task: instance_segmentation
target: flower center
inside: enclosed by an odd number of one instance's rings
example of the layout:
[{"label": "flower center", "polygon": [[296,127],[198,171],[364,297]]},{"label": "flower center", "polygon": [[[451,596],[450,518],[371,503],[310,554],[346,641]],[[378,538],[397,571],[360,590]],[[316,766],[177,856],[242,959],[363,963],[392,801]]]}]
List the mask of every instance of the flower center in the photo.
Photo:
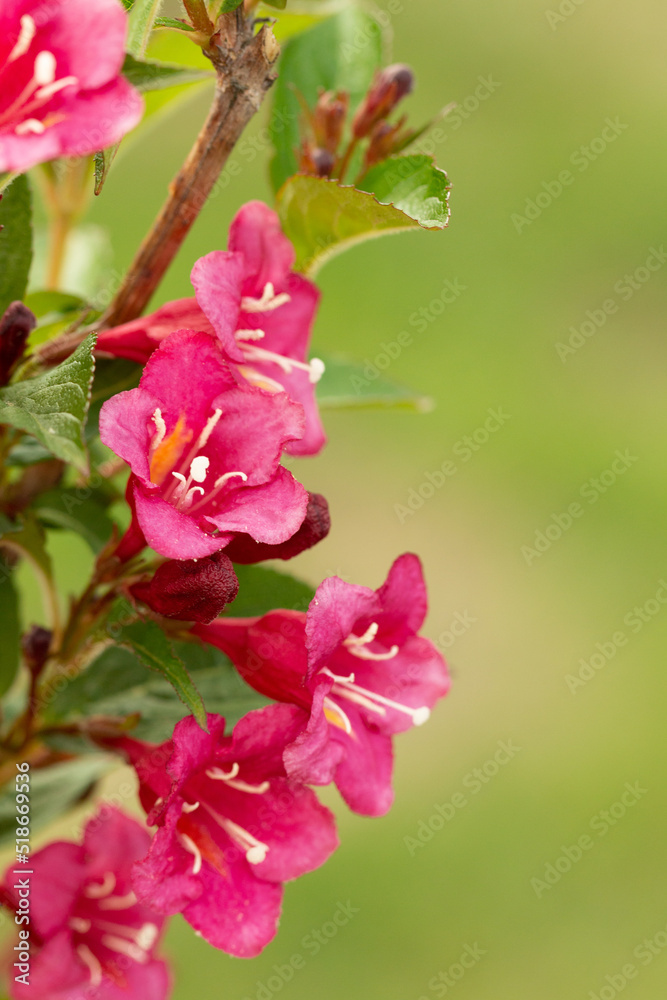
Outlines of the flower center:
[{"label": "flower center", "polygon": [[[261,341],[265,336],[265,331],[258,329],[238,329],[234,336],[247,362],[275,363],[285,374],[291,374],[294,369],[302,370],[308,373],[309,380],[313,385],[319,381],[325,369],[324,363],[319,358],[314,358],[309,362],[302,362],[248,342]],[[245,297],[241,299],[241,313],[254,314],[271,312],[292,300],[288,293],[276,294],[272,282],[266,282],[261,298]],[[269,391],[283,391],[284,387],[279,383],[250,368],[241,370],[243,375],[253,384]]]},{"label": "flower center", "polygon": [[[254,866],[264,861],[269,850],[269,846],[258,839],[246,829],[228,817],[221,814],[203,799],[193,802],[183,802],[182,811],[186,813],[192,813],[201,807],[221,830],[244,852],[247,861]],[[269,789],[271,783],[267,780],[255,785],[238,778],[240,767],[235,761],[228,772],[217,766],[206,769],[205,774],[210,780],[222,782],[229,788],[249,795],[264,795]],[[202,851],[195,839],[197,835],[191,826],[192,836],[179,830],[179,838],[183,846],[194,858],[192,874],[199,874],[203,862]]]},{"label": "flower center", "polygon": [[[332,678],[334,682],[329,695],[324,699],[324,715],[330,723],[342,729],[349,735],[353,735],[351,723],[347,715],[334,698],[343,699],[377,715],[386,716],[388,708],[410,716],[414,725],[419,726],[425,723],[430,716],[430,710],[425,706],[413,708],[358,684],[354,674],[345,677],[334,674],[328,667],[324,667],[320,672]],[[399,647],[395,644],[386,652],[376,652],[367,647],[375,640],[379,629],[378,623],[373,622],[362,636],[351,634],[345,639],[343,644],[349,653],[363,660],[382,661],[392,659],[399,653]]]},{"label": "flower center", "polygon": [[[55,55],[47,50],[42,50],[35,56],[32,76],[21,92],[0,114],[0,132],[13,130],[16,135],[41,134],[50,126],[63,120],[63,115],[58,113],[48,114],[42,119],[35,117],[35,113],[42,111],[53,96],[68,87],[77,86],[79,82],[77,77],[71,75],[57,79],[56,74],[57,65]],[[21,27],[19,36],[3,67],[3,71],[29,51],[36,33],[36,25],[31,15],[22,15],[20,23]]]},{"label": "flower center", "polygon": [[[159,486],[166,486],[161,496],[181,511],[194,511],[213,500],[230,480],[237,478],[247,481],[248,476],[243,471],[231,471],[219,476],[208,491],[202,484],[206,482],[211,458],[201,453],[222,415],[222,409],[216,409],[190,449],[186,451],[193,437],[193,431],[186,426],[185,416],[181,415],[171,433],[167,434],[165,421],[158,407],[151,416],[155,429],[151,442],[149,470],[151,482]],[[202,494],[198,503],[194,503],[196,494]]]}]

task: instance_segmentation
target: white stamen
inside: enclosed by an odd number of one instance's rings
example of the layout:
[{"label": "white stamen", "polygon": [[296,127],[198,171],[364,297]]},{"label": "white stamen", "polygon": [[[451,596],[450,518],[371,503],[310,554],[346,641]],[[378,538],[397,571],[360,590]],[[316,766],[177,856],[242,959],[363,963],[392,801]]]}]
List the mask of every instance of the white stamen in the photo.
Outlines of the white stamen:
[{"label": "white stamen", "polygon": [[202,865],[202,856],[197,844],[187,835],[179,832],[179,838],[183,846],[188,852],[194,856],[194,861],[192,869],[192,874],[196,875],[201,871]]},{"label": "white stamen", "polygon": [[15,127],[14,131],[16,135],[24,135],[31,134],[42,135],[46,130],[46,126],[40,121],[34,118],[30,118],[21,122]]},{"label": "white stamen", "polygon": [[159,935],[159,930],[158,926],[152,923],[146,923],[141,926],[135,939],[138,946],[146,951],[150,951],[153,947]]},{"label": "white stamen", "polygon": [[286,293],[275,294],[275,290],[272,282],[267,282],[263,290],[261,298],[245,297],[241,298],[241,311],[248,313],[255,313],[272,311],[291,301],[291,296]]},{"label": "white stamen", "polygon": [[189,489],[179,505],[179,509],[186,510],[192,505],[195,494],[198,492],[205,496],[205,491],[203,487],[199,486],[196,486]]},{"label": "white stamen", "polygon": [[199,455],[194,458],[190,466],[190,477],[197,483],[204,483],[210,463],[210,459],[203,455]]},{"label": "white stamen", "polygon": [[381,714],[386,714],[384,706],[412,717],[414,725],[418,726],[424,724],[430,716],[430,710],[426,707],[412,708],[356,684],[348,684],[343,680],[339,680],[332,689],[333,693]]},{"label": "white stamen", "polygon": [[230,479],[234,477],[240,477],[244,482],[247,481],[248,477],[244,472],[239,471],[235,471],[226,473],[217,479],[214,485],[216,490],[220,488]]},{"label": "white stamen", "polygon": [[346,646],[359,645],[365,645],[371,642],[376,638],[379,628],[378,622],[372,622],[366,631],[362,636],[351,634],[343,641]]},{"label": "white stamen", "polygon": [[239,767],[237,763],[233,763],[231,772],[227,773],[221,769],[216,767],[208,769],[205,773],[210,779],[225,781],[228,786],[237,790],[251,794],[263,794],[270,789],[270,781],[264,781],[257,785],[253,785],[241,780],[236,780],[236,776],[239,772]]},{"label": "white stamen", "polygon": [[243,365],[239,365],[238,370],[249,383],[267,391],[275,393],[280,392],[284,392],[285,388],[282,384],[263,373],[259,372],[251,366]]},{"label": "white stamen", "polygon": [[321,378],[325,371],[325,364],[320,358],[312,358],[310,361],[310,374],[309,379],[312,384],[316,384]]},{"label": "white stamen", "polygon": [[88,968],[90,972],[90,984],[94,989],[101,985],[103,976],[102,965],[89,948],[83,944],[79,944],[76,950],[80,958]]},{"label": "white stamen", "polygon": [[23,15],[20,19],[20,34],[18,39],[8,57],[6,62],[12,62],[27,52],[31,44],[36,32],[36,27],[35,22],[30,15]]},{"label": "white stamen", "polygon": [[152,419],[156,428],[156,433],[151,442],[151,450],[154,451],[161,443],[166,435],[166,424],[162,416],[161,409],[157,407],[152,416]]},{"label": "white stamen", "polygon": [[193,803],[183,802],[182,807],[182,812],[189,813],[194,812],[200,806],[200,802],[198,801]]},{"label": "white stamen", "polygon": [[216,409],[213,414],[208,420],[205,426],[193,447],[194,452],[196,454],[205,446],[209,439],[211,434],[218,422],[222,414],[222,409]]},{"label": "white stamen", "polygon": [[270,849],[268,845],[264,844],[243,828],[229,819],[220,815],[204,801],[203,805],[206,810],[218,824],[244,851],[248,862],[253,865],[260,864],[265,858]]},{"label": "white stamen", "polygon": [[44,50],[37,55],[34,66],[34,80],[38,86],[42,86],[54,83],[56,72],[56,58],[50,51]]},{"label": "white stamen", "polygon": [[149,957],[148,953],[135,944],[115,935],[106,934],[102,936],[102,944],[114,952],[125,955],[140,964],[144,964],[148,961]]},{"label": "white stamen", "polygon": [[70,86],[78,85],[79,81],[77,77],[73,76],[68,76],[47,84],[39,88],[36,92],[35,97],[41,101],[46,101],[63,89]]},{"label": "white stamen", "polygon": [[76,917],[72,917],[69,921],[69,926],[75,931],[82,934],[86,934],[91,928],[91,921],[87,919]]},{"label": "white stamen", "polygon": [[260,340],[265,337],[265,331],[258,329],[240,329],[235,332],[235,339],[238,341],[251,341]]},{"label": "white stamen", "polygon": [[84,888],[84,893],[88,898],[95,899],[100,899],[111,894],[116,884],[116,876],[110,871],[104,874],[103,883],[90,883]]},{"label": "white stamen", "polygon": [[296,368],[306,371],[309,377],[309,381],[313,384],[319,381],[325,369],[324,363],[319,359],[315,358],[308,362],[302,362],[265,349],[248,344],[240,343],[245,359],[250,362],[269,362],[274,363],[288,375]]},{"label": "white stamen", "polygon": [[330,712],[338,717],[342,721],[344,730],[348,735],[352,735],[352,726],[348,716],[338,704],[329,697],[328,696],[324,698],[323,706],[328,708]]},{"label": "white stamen", "polygon": [[372,651],[365,646],[350,646],[349,653],[361,659],[379,661],[392,659],[399,653],[399,646],[393,645],[390,650],[383,653]]},{"label": "white stamen", "polygon": [[133,906],[137,903],[137,898],[134,892],[130,891],[125,896],[110,896],[104,899],[100,900],[99,905],[100,909],[116,910],[120,910],[129,908]]},{"label": "white stamen", "polygon": [[173,498],[176,503],[186,494],[188,487],[188,481],[184,475],[180,472],[172,471],[171,475],[179,481],[173,492]]}]

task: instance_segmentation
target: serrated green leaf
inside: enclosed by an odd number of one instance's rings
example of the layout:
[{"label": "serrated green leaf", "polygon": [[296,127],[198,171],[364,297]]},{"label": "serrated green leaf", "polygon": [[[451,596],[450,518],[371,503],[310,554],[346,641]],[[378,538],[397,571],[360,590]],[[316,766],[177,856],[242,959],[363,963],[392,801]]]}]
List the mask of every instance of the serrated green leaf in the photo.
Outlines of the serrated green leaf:
[{"label": "serrated green leaf", "polygon": [[375,364],[369,361],[364,365],[341,357],[321,355],[326,367],[323,375],[317,386],[317,399],[320,409],[399,408],[409,409],[421,412],[428,412],[434,404],[431,399],[409,388],[392,382],[384,378]]},{"label": "serrated green leaf", "polygon": [[1,638],[0,645],[0,696],[4,695],[13,682],[18,671],[20,660],[19,650],[20,632],[18,597],[14,586],[11,572],[4,562],[0,559],[0,634]]},{"label": "serrated green leaf", "polygon": [[173,645],[157,623],[152,621],[141,621],[122,627],[117,642],[134,652],[145,666],[163,675],[173,687],[179,697],[194,716],[201,727],[206,730],[206,712],[201,696],[179,656],[174,652]]},{"label": "serrated green leaf", "polygon": [[[104,754],[89,755],[41,769],[33,768],[30,773],[30,828],[33,832],[53,821],[87,796],[100,778],[118,764],[118,758]],[[14,779],[0,792],[0,844],[16,839],[16,798]]]},{"label": "serrated green leaf", "polygon": [[81,536],[96,555],[108,543],[113,530],[114,524],[105,511],[105,496],[98,491],[87,488],[54,490],[41,494],[33,504],[32,509],[38,519],[50,527],[73,531]]},{"label": "serrated green leaf", "polygon": [[142,92],[165,89],[170,87],[197,82],[207,79],[213,79],[215,75],[213,71],[150,60],[138,60],[127,54],[122,70],[123,74],[130,83]]},{"label": "serrated green leaf", "polygon": [[278,194],[276,206],[283,230],[296,248],[296,269],[313,276],[328,259],[355,244],[374,237],[419,228],[419,223],[395,207],[380,204],[372,193],[359,191],[350,186],[340,186],[336,181],[297,174],[287,181]]},{"label": "serrated green leaf", "polygon": [[134,0],[128,19],[128,31],[125,50],[136,58],[140,58],[144,55],[156,17],[158,16],[162,0]]},{"label": "serrated green leaf", "polygon": [[362,190],[374,194],[380,203],[394,206],[419,223],[422,228],[441,229],[447,227],[450,215],[449,204],[450,185],[446,173],[435,165],[432,157],[421,154],[388,158],[369,171],[361,181]]},{"label": "serrated green leaf", "polygon": [[4,192],[0,201],[0,281],[0,317],[12,301],[23,299],[26,290],[32,258],[32,201],[30,185],[27,177],[23,175],[16,178]]},{"label": "serrated green leaf", "polygon": [[255,565],[234,565],[239,582],[239,595],[229,606],[228,613],[231,617],[249,617],[260,616],[278,607],[294,610],[306,611],[314,595],[314,589],[308,584],[290,575]]},{"label": "serrated green leaf", "polygon": [[70,357],[53,370],[31,379],[11,385],[0,390],[0,422],[23,430],[33,435],[56,457],[71,464],[85,473],[87,469],[87,457],[83,436],[83,429],[87,414],[94,371],[93,349],[96,335],[91,333]]},{"label": "serrated green leaf", "polygon": [[347,90],[350,94],[351,112],[355,109],[367,91],[375,71],[382,62],[382,33],[378,21],[357,7],[351,7],[291,38],[286,44],[281,57],[278,78],[275,86],[270,129],[275,152],[270,168],[272,182],[276,192],[297,170],[295,150],[300,146],[300,122],[302,114],[297,91],[311,108],[317,100],[320,88],[327,90]]}]

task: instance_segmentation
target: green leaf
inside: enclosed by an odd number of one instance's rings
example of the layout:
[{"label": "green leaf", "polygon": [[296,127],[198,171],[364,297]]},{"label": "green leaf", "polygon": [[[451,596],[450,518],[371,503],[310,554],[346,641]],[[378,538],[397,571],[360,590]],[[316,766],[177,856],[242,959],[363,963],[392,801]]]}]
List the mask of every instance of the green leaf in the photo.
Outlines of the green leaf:
[{"label": "green leaf", "polygon": [[287,0],[263,0],[264,5],[277,9],[281,10],[285,9]]},{"label": "green leaf", "polygon": [[369,362],[363,365],[338,356],[329,356],[321,355],[326,367],[323,375],[317,386],[317,399],[320,409],[363,408],[403,408],[425,413],[432,409],[433,401],[428,397],[418,393],[409,388],[392,382],[381,376],[378,368]]},{"label": "green leaf", "polygon": [[120,140],[106,149],[97,151],[94,155],[94,192],[95,196],[99,196],[107,179],[111,166],[120,146]]},{"label": "green leaf", "polygon": [[314,589],[308,584],[290,575],[254,565],[234,565],[239,582],[239,594],[229,607],[229,616],[234,617],[249,617],[260,616],[277,607],[293,610],[306,611],[314,595]]},{"label": "green leaf", "polygon": [[[188,713],[173,688],[166,679],[148,671],[130,650],[114,647],[107,649],[81,674],[60,690],[49,707],[49,720],[59,721],[89,714],[126,717],[139,712],[142,718],[131,733],[138,738],[159,743],[171,737],[175,724]],[[175,649],[193,677],[209,711],[225,716],[228,726],[232,726],[249,711],[267,705],[269,701],[255,692],[242,680],[227,658],[214,647],[197,643],[175,643]]]},{"label": "green leaf", "polygon": [[447,227],[450,215],[449,204],[450,185],[446,173],[435,165],[432,157],[421,154],[388,158],[369,171],[361,181],[362,190],[372,193],[380,203],[394,206],[426,229],[441,229]]},{"label": "green leaf", "polygon": [[277,198],[277,208],[283,230],[296,248],[296,269],[313,276],[328,259],[355,244],[374,237],[419,228],[418,222],[393,206],[380,204],[372,194],[347,186],[340,186],[336,181],[308,176],[298,175],[289,179],[281,189]]},{"label": "green leaf", "polygon": [[[56,819],[86,797],[94,788],[98,780],[118,763],[118,759],[105,754],[90,754],[84,757],[40,769],[33,768],[30,773],[30,829],[32,833]],[[15,784],[13,778],[0,795],[0,844],[16,839],[16,801]]]},{"label": "green leaf", "polygon": [[0,536],[0,547],[4,547],[27,559],[45,583],[52,579],[52,568],[51,559],[45,547],[46,538],[44,530],[30,512],[16,522],[5,525]]},{"label": "green leaf", "polygon": [[206,713],[201,696],[179,656],[175,653],[171,642],[156,622],[150,621],[141,621],[122,627],[117,642],[134,652],[145,666],[162,674],[169,682],[185,705],[192,713],[203,730],[207,730]]},{"label": "green leaf", "polygon": [[34,438],[27,436],[22,438],[11,450],[6,460],[7,466],[24,467],[36,464],[45,461],[49,461],[53,459],[51,452],[49,451]]},{"label": "green leaf", "polygon": [[181,31],[192,32],[195,30],[192,26],[184,21],[169,17],[160,16],[155,19],[154,24],[154,28],[169,28]]},{"label": "green leaf", "polygon": [[300,146],[300,122],[302,114],[297,91],[311,108],[317,100],[319,89],[332,90],[344,89],[350,93],[351,111],[355,109],[367,91],[375,71],[382,62],[382,33],[378,21],[357,7],[351,7],[291,38],[284,47],[280,62],[279,76],[275,86],[270,129],[276,152],[270,168],[274,190],[278,190],[297,169],[296,149]]},{"label": "green leaf", "polygon": [[20,660],[19,652],[20,632],[18,598],[13,582],[11,572],[4,562],[0,559],[0,634],[2,638],[0,644],[0,696],[4,695],[13,682],[18,671]]},{"label": "green leaf", "polygon": [[57,457],[85,473],[88,465],[83,436],[83,430],[88,409],[94,370],[93,348],[96,334],[90,334],[70,357],[53,370],[23,382],[16,383],[0,390],[0,422],[26,431],[34,436]]},{"label": "green leaf", "polygon": [[219,13],[227,13],[232,11],[239,7],[244,0],[223,0]]},{"label": "green leaf", "polygon": [[154,23],[160,9],[162,0],[135,0],[130,11],[128,19],[128,31],[125,50],[136,58],[140,58],[144,55]]},{"label": "green leaf", "polygon": [[215,75],[213,71],[191,67],[159,62],[154,60],[138,60],[127,54],[122,70],[123,74],[130,83],[142,92],[164,89],[169,87],[198,82],[205,79],[212,79]]},{"label": "green leaf", "polygon": [[80,295],[45,290],[40,290],[29,293],[23,300],[35,315],[38,321],[36,328],[31,334],[29,340],[30,347],[34,347],[46,341],[68,327],[91,308]]},{"label": "green leaf", "polygon": [[39,520],[50,527],[73,531],[81,536],[96,555],[108,543],[115,523],[107,516],[105,509],[107,498],[98,491],[88,488],[52,490],[40,495],[33,504],[32,509]]},{"label": "green leaf", "polygon": [[23,175],[16,178],[5,191],[0,202],[0,253],[0,316],[4,313],[8,305],[15,300],[24,299],[32,258],[32,201],[30,185],[27,176]]}]

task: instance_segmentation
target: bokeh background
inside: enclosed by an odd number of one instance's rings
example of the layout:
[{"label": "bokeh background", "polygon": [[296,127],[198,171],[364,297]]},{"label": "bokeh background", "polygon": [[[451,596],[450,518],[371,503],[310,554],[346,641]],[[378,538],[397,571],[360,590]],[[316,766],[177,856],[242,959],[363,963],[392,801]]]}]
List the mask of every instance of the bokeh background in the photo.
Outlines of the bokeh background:
[{"label": "bokeh background", "polygon": [[[326,796],[338,814],[343,846],[324,868],[288,887],[277,941],[252,963],[235,960],[210,948],[178,917],[166,942],[176,967],[175,1000],[297,1000],[355,998],[422,1000],[454,994],[458,1000],[610,1000],[620,991],[633,1000],[658,1000],[667,976],[665,713],[664,639],[667,621],[667,550],[665,542],[665,275],[665,8],[655,0],[551,0],[403,1],[391,18],[393,58],[414,65],[419,87],[405,106],[416,124],[453,99],[464,112],[445,120],[435,154],[453,180],[451,225],[445,233],[413,233],[367,243],[329,262],[318,277],[324,295],[313,350],[342,351],[380,367],[401,330],[414,338],[386,368],[386,377],[414,386],[437,403],[433,411],[330,411],[325,416],[331,443],[320,458],[298,462],[299,478],[328,497],[334,520],[330,537],[289,567],[315,585],[328,574],[376,587],[395,556],[407,549],[421,554],[431,593],[427,635],[439,643],[451,666],[454,686],[427,726],[397,739],[396,805],[386,818],[370,820],[351,815],[333,793]],[[205,88],[124,151],[90,217],[111,231],[117,270],[125,268],[197,130],[209,102]],[[190,294],[189,269],[197,256],[225,246],[228,223],[242,201],[270,197],[266,152],[244,166],[204,210],[156,300]],[[457,470],[435,489],[423,485],[449,460]],[[529,222],[516,220],[548,186]],[[554,182],[564,169],[574,178],[558,195]],[[569,523],[563,513],[576,502],[581,513]],[[513,749],[495,762],[500,740]],[[487,81],[485,100],[474,97],[482,79]],[[491,410],[503,418],[486,427]]]}]

